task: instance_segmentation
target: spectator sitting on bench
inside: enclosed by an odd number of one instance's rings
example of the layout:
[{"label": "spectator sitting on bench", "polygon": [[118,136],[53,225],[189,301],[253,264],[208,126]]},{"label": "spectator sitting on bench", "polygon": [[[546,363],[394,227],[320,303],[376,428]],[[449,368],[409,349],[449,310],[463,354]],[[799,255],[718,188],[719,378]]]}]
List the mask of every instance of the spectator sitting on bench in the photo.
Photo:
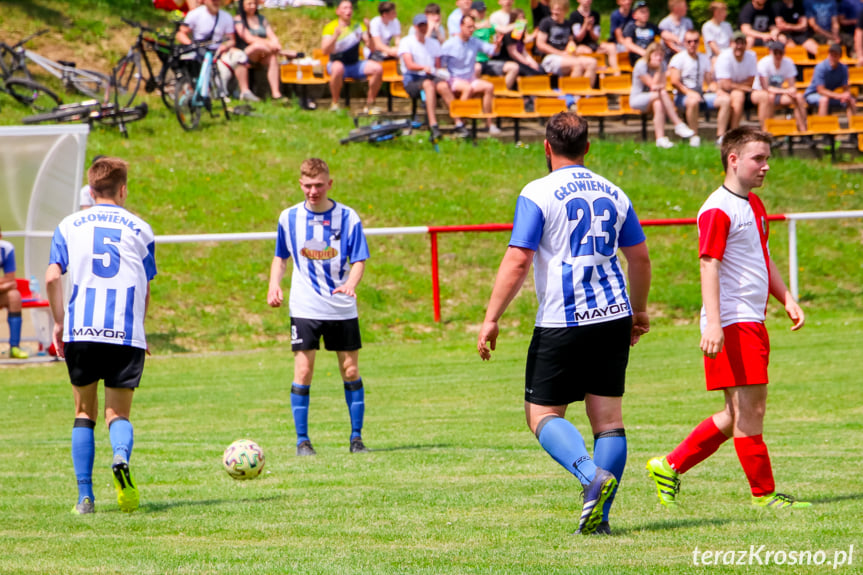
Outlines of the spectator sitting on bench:
[{"label": "spectator sitting on bench", "polygon": [[490,15],[489,19],[496,32],[504,35],[509,34],[515,29],[515,21],[511,18],[514,8],[514,0],[499,0],[500,9],[494,12]]},{"label": "spectator sitting on bench", "polygon": [[842,42],[839,34],[840,28],[838,17],[838,6],[835,0],[807,0],[804,2],[805,14],[808,20],[809,29],[813,37],[818,44],[833,44]]},{"label": "spectator sitting on bench", "polygon": [[627,50],[624,41],[623,32],[627,24],[632,21],[632,0],[617,0],[618,9],[614,10],[611,14],[610,19],[609,42],[614,44],[617,53],[626,52]]},{"label": "spectator sitting on bench", "polygon": [[656,42],[661,33],[658,27],[649,21],[650,11],[648,4],[645,0],[637,0],[633,6],[632,11],[632,19],[625,27],[623,32],[624,44],[629,52],[630,64],[634,66],[637,61],[644,56],[647,48],[651,45]]},{"label": "spectator sitting on bench", "polygon": [[524,11],[520,8],[512,10],[510,17],[514,25],[511,32],[503,36],[501,50],[491,61],[501,60],[511,64],[517,64],[514,68],[504,68],[506,85],[510,89],[514,91],[517,87],[517,77],[524,76],[544,75],[544,73],[539,64],[527,53],[524,40],[527,22]]},{"label": "spectator sitting on bench", "polygon": [[776,26],[781,35],[785,37],[787,45],[796,45],[803,46],[814,58],[818,50],[818,44],[811,36],[802,0],[778,0],[774,5],[775,20]]},{"label": "spectator sitting on bench", "polygon": [[757,67],[758,72],[752,96],[752,103],[758,106],[758,113],[761,129],[766,131],[766,119],[774,117],[775,106],[787,106],[793,109],[798,131],[807,131],[807,104],[802,94],[798,92],[796,88],[797,68],[791,59],[785,56],[785,46],[781,42],[775,41],[768,44],[771,53],[759,60]]},{"label": "spectator sitting on bench", "polygon": [[829,47],[828,58],[819,63],[815,67],[812,79],[804,94],[807,102],[817,108],[817,115],[822,116],[829,115],[831,109],[840,108],[845,110],[849,122],[855,111],[856,101],[849,89],[848,67],[840,62],[842,51],[841,45],[837,43]]},{"label": "spectator sitting on bench", "polygon": [[692,138],[696,133],[686,125],[679,117],[666,89],[666,70],[663,58],[663,48],[655,42],[647,48],[645,56],[636,62],[632,74],[632,85],[630,97],[630,107],[646,112],[652,110],[656,146],[660,148],[670,148],[674,145],[665,135],[664,125],[666,116],[670,119],[674,126],[675,133],[682,138]]},{"label": "spectator sitting on bench", "polygon": [[670,14],[661,20],[658,25],[661,32],[661,36],[665,49],[665,55],[667,61],[679,52],[685,51],[684,38],[687,31],[694,29],[694,25],[691,19],[686,16],[688,8],[686,0],[669,0],[668,4],[670,12]]},{"label": "spectator sitting on bench", "polygon": [[731,39],[733,32],[731,25],[726,21],[728,10],[726,2],[714,1],[709,6],[712,15],[710,19],[703,24],[701,32],[704,40],[705,50],[706,54],[710,60],[711,69],[715,65],[715,61],[721,51],[730,47]]},{"label": "spectator sitting on bench", "polygon": [[838,0],[838,15],[840,42],[845,48],[849,56],[855,57],[858,56],[855,50],[854,38],[858,20],[863,11],[863,7],[860,0]]},{"label": "spectator sitting on bench", "polygon": [[377,61],[389,60],[398,58],[398,46],[401,39],[401,27],[397,18],[396,5],[388,0],[378,4],[379,15],[372,19],[369,25],[369,32],[371,39],[371,59]]},{"label": "spectator sitting on bench", "polygon": [[718,87],[717,96],[729,97],[731,106],[720,108],[717,120],[717,144],[721,144],[722,138],[727,131],[739,127],[743,114],[747,96],[751,96],[754,80],[757,74],[757,58],[754,52],[747,49],[747,38],[744,33],[738,31],[732,35],[732,47],[722,52],[717,59],[714,72]]},{"label": "spectator sitting on bench", "polygon": [[459,34],[460,32],[462,18],[470,13],[470,11],[472,0],[456,0],[456,8],[449,15],[447,21],[447,28],[449,35],[449,39]]},{"label": "spectator sitting on bench", "polygon": [[430,139],[433,143],[441,137],[436,114],[437,94],[439,94],[447,105],[454,100],[454,96],[447,82],[438,78],[435,74],[440,66],[440,58],[441,46],[437,40],[427,37],[428,23],[426,14],[417,14],[413,20],[414,35],[408,35],[399,42],[398,51],[401,61],[401,69],[405,91],[414,99],[421,98],[421,92],[425,94],[425,103],[429,126],[431,133]]},{"label": "spectator sitting on bench", "polygon": [[176,35],[177,43],[188,45],[194,42],[208,43],[208,49],[215,52],[214,59],[225,89],[227,90],[232,76],[236,77],[240,91],[240,99],[253,102],[261,101],[249,90],[248,73],[248,56],[235,46],[235,31],[232,16],[220,8],[223,0],[203,0],[203,4],[187,14]]},{"label": "spectator sitting on bench", "polygon": [[[517,63],[500,57],[504,50],[500,49],[497,53],[490,56],[481,51],[477,53],[477,76],[505,76],[508,83],[511,78],[514,83],[518,73],[519,67]],[[485,3],[481,0],[476,0],[472,4],[470,13],[476,23],[476,29],[472,35],[485,43],[490,43],[495,37],[496,30],[488,19],[486,19],[487,9]],[[504,33],[500,33],[501,39]]]},{"label": "spectator sitting on bench", "polygon": [[245,52],[251,65],[257,65],[266,70],[268,82],[273,100],[280,100],[282,96],[280,88],[280,71],[279,58],[283,53],[282,47],[270,24],[264,16],[258,12],[258,0],[241,0],[237,15],[234,20],[237,47]]},{"label": "spectator sitting on bench", "polygon": [[21,295],[17,288],[16,273],[16,265],[14,247],[11,243],[2,239],[2,231],[0,231],[0,269],[4,273],[0,278],[0,308],[8,308],[7,320],[10,334],[10,357],[14,359],[26,359],[30,356],[20,348],[20,343],[22,319],[22,300]]},{"label": "spectator sitting on bench", "polygon": [[[728,96],[717,96],[709,59],[707,55],[698,51],[699,41],[699,33],[695,30],[689,30],[684,37],[684,42],[686,50],[675,55],[669,63],[668,73],[672,85],[675,91],[675,108],[684,108],[687,125],[697,133],[689,139],[690,146],[696,147],[700,145],[700,138],[697,134],[699,126],[700,112],[703,110],[719,108],[727,115],[730,102]],[[705,84],[712,89],[705,92]]]},{"label": "spectator sitting on bench", "polygon": [[352,25],[353,5],[350,0],[341,0],[336,9],[337,19],[330,22],[323,28],[322,49],[323,54],[329,56],[327,71],[330,75],[330,89],[332,97],[331,112],[339,109],[339,99],[345,78],[360,80],[368,79],[369,84],[364,114],[380,114],[381,110],[374,103],[382,83],[383,68],[380,63],[370,60],[360,61],[360,52],[361,44],[372,45],[365,24]]},{"label": "spectator sitting on bench", "polygon": [[576,55],[587,55],[597,53],[606,54],[608,61],[608,65],[613,68],[617,68],[618,64],[617,57],[617,49],[615,44],[606,42],[600,42],[601,29],[599,12],[592,9],[592,0],[578,0],[578,8],[569,14],[569,20],[574,42],[576,46]]},{"label": "spectator sitting on bench", "polygon": [[740,30],[745,36],[747,44],[746,48],[750,49],[754,46],[765,46],[767,42],[780,39],[780,33],[775,24],[775,14],[772,7],[764,0],[752,0],[743,6],[739,14],[738,21]]},{"label": "spectator sitting on bench", "polygon": [[579,56],[575,54],[575,46],[572,42],[572,32],[569,22],[566,18],[566,11],[569,5],[567,0],[551,0],[550,4],[551,16],[544,18],[538,25],[536,41],[534,50],[537,54],[542,56],[541,66],[547,74],[563,76],[580,77],[587,77],[592,86],[595,80],[597,63],[593,57]]},{"label": "spectator sitting on bench", "polygon": [[[436,40],[442,45],[449,37],[447,34],[442,22],[441,11],[440,5],[436,3],[430,3],[425,6],[424,12],[428,23],[428,32],[425,37]],[[408,35],[415,35],[415,26],[411,25]]]},{"label": "spectator sitting on bench", "polygon": [[[465,100],[475,97],[481,97],[483,112],[490,114],[492,111],[494,87],[490,82],[476,78],[476,66],[477,54],[481,51],[488,55],[493,55],[499,50],[502,39],[499,35],[495,44],[484,42],[473,36],[475,28],[475,19],[469,14],[462,17],[459,34],[450,38],[442,47],[441,56],[441,64],[447,68],[450,78],[448,82],[453,94]],[[497,135],[501,130],[491,123],[491,119],[485,120],[491,135]],[[457,129],[461,135],[465,135],[465,129],[459,118],[455,119]]]}]

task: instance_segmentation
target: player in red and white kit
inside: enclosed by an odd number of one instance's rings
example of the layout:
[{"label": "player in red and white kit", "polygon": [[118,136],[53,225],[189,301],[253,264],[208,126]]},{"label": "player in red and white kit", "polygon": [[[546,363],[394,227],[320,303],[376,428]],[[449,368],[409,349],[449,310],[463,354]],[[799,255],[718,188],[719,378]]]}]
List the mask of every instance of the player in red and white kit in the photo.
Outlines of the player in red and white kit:
[{"label": "player in red and white kit", "polygon": [[714,453],[728,438],[733,437],[736,452],[750,485],[753,505],[778,508],[802,508],[812,505],[776,491],[767,448],[762,439],[763,422],[767,397],[769,341],[764,322],[769,294],[783,303],[795,331],[804,325],[804,314],[788,289],[769,253],[767,215],[761,200],[750,190],[761,186],[769,168],[771,135],[751,128],[738,128],[727,133],[720,148],[726,175],[724,184],[707,199],[698,214],[699,249],[703,306],[701,314],[701,347],[704,357],[707,389],[724,391],[725,407],[699,424],[682,443],[666,456],[651,459],[647,464],[648,473],[655,482],[661,503],[669,507],[676,506],[680,483],[679,476]]}]

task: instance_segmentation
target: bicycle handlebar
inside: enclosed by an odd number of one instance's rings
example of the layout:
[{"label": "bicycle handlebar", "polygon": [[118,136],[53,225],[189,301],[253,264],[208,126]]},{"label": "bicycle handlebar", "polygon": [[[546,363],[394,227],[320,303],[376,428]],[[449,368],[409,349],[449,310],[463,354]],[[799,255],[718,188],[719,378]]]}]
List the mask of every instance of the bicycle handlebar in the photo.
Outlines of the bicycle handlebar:
[{"label": "bicycle handlebar", "polygon": [[24,44],[36,37],[46,34],[51,30],[47,29],[43,29],[32,34],[28,36],[21,40],[13,46],[13,50],[19,48]]}]

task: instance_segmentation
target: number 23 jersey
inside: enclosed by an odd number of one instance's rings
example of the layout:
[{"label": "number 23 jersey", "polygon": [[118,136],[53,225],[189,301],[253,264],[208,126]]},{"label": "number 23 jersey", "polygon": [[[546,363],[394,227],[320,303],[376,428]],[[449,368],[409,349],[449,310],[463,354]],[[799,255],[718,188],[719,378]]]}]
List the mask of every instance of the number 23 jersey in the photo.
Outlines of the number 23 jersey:
[{"label": "number 23 jersey", "polygon": [[58,264],[63,273],[69,272],[71,291],[64,323],[64,342],[88,341],[125,345],[143,349],[147,348],[144,325],[148,284],[156,274],[154,234],[148,223],[122,207],[109,204],[98,204],[94,207],[68,216],[56,228],[52,242],[49,264]]},{"label": "number 23 jersey", "polygon": [[582,166],[566,166],[524,187],[517,201],[513,230],[509,245],[534,250],[534,275],[538,304],[536,327],[572,327],[609,321],[631,315],[625,277],[617,254],[618,248],[636,245],[645,241],[645,236],[629,199],[617,186]]}]

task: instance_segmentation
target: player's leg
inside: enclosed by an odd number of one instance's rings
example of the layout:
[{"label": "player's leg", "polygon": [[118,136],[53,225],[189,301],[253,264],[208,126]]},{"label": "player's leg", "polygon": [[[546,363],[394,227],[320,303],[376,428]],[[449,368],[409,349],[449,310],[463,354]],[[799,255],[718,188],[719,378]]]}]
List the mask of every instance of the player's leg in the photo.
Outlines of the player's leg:
[{"label": "player's leg", "polygon": [[[71,452],[78,490],[78,502],[71,511],[76,514],[84,514],[93,513],[95,498],[92,485],[92,478],[95,453],[95,441],[94,432],[98,410],[97,381],[86,385],[73,385],[73,393],[75,405],[75,418],[71,438]],[[69,356],[69,348],[67,344],[67,359]]]},{"label": "player's leg", "polygon": [[616,479],[618,483],[603,506],[602,521],[597,529],[597,533],[610,534],[609,513],[622,478],[626,463],[628,447],[622,416],[622,397],[605,397],[587,394],[585,398],[586,411],[591,423],[594,436],[594,450],[593,454],[594,462],[597,466],[612,473]]},{"label": "player's leg", "polygon": [[140,382],[143,372],[145,357],[145,350],[128,346],[105,344],[99,344],[102,354],[111,358],[106,361],[104,378],[105,390],[105,418],[113,451],[112,470],[119,506],[122,511],[131,512],[139,507],[139,494],[137,484],[133,478],[129,463],[134,441],[134,429],[129,419],[134,393]]},{"label": "player's leg", "polygon": [[320,340],[323,322],[304,318],[297,318],[291,317],[291,342],[294,355],[294,375],[291,390],[291,408],[297,439],[297,456],[316,455],[312,446],[308,432],[308,416],[310,401],[310,387],[312,380],[316,355]]},{"label": "player's leg", "polygon": [[326,349],[337,353],[339,368],[344,386],[345,399],[351,423],[350,448],[350,453],[360,453],[368,451],[362,440],[362,430],[365,410],[364,387],[358,368],[358,353],[362,346],[358,318],[326,322],[323,334]]},{"label": "player's leg", "polygon": [[20,342],[22,322],[22,301],[20,292],[14,288],[6,292],[0,294],[0,309],[7,307],[7,319],[10,335],[10,357],[16,359],[28,359],[28,354],[20,349]]}]

